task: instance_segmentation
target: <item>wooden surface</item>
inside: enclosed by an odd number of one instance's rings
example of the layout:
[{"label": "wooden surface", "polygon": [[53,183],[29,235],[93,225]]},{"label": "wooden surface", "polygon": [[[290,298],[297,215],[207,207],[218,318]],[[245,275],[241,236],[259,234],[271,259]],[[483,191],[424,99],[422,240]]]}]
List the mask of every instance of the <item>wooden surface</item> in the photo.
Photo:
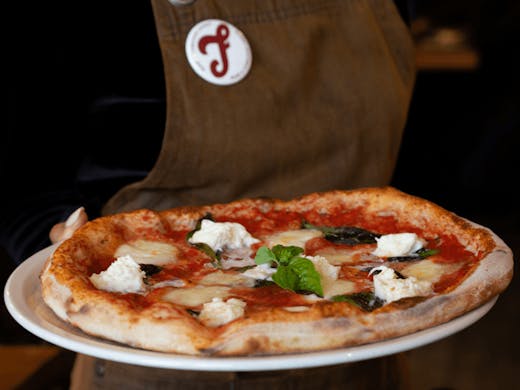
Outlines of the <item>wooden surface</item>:
[{"label": "wooden surface", "polygon": [[39,368],[47,361],[51,359],[57,355],[59,351],[58,347],[47,345],[39,345],[29,344],[27,345],[6,345],[0,346],[0,389],[13,389]]},{"label": "wooden surface", "polygon": [[424,49],[418,48],[416,51],[416,66],[419,71],[469,71],[476,70],[479,64],[479,57],[477,52],[471,49],[457,50],[442,50]]}]

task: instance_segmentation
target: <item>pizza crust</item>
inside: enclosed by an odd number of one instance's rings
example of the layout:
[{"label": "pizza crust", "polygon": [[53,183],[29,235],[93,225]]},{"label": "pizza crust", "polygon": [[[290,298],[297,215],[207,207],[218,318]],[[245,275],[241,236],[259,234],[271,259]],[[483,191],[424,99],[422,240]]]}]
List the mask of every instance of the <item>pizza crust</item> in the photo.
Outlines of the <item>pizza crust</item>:
[{"label": "pizza crust", "polygon": [[[490,230],[459,217],[432,203],[388,187],[311,194],[291,201],[252,199],[201,207],[187,207],[157,212],[141,210],[104,217],[89,222],[77,231],[72,238],[62,243],[48,260],[40,276],[43,299],[58,317],[91,335],[145,349],[194,355],[228,356],[233,355],[273,354],[313,351],[369,343],[407,334],[449,321],[483,304],[504,290],[512,279],[513,263],[511,251],[503,241]],[[210,328],[203,325],[182,308],[163,302],[156,302],[141,310],[136,310],[131,303],[117,298],[111,293],[95,289],[87,278],[93,271],[92,259],[109,261],[118,246],[141,235],[163,234],[171,230],[193,229],[198,219],[210,212],[215,215],[232,215],[247,214],[250,207],[267,210],[281,208],[291,211],[314,210],[323,213],[332,212],[340,207],[359,207],[367,215],[392,215],[433,235],[450,230],[470,251],[483,258],[464,281],[449,292],[425,298],[409,298],[388,304],[370,313],[344,302],[318,301],[304,311],[290,311],[279,307],[253,313],[221,327]]]}]

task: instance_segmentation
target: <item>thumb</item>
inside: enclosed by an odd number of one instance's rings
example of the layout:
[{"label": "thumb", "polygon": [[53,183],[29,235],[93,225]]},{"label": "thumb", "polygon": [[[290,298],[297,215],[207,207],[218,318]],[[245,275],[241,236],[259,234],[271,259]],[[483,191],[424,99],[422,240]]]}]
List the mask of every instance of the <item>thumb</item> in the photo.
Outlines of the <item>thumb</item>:
[{"label": "thumb", "polygon": [[77,229],[82,226],[88,221],[88,217],[83,206],[76,210],[69,216],[65,222],[58,223],[52,227],[50,232],[49,237],[52,243],[56,243],[64,240],[70,238]]}]

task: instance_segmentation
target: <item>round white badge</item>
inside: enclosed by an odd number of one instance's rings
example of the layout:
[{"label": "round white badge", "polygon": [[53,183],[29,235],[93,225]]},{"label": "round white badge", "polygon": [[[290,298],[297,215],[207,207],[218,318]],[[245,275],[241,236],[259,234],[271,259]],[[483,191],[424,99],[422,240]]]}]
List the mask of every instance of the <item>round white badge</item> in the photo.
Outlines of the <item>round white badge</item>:
[{"label": "round white badge", "polygon": [[225,21],[216,19],[208,19],[198,23],[189,31],[185,44],[185,48],[187,59],[195,73],[208,82],[219,85],[230,85],[241,81],[248,73],[252,64],[252,56],[251,49],[247,40],[243,33],[237,28]]}]

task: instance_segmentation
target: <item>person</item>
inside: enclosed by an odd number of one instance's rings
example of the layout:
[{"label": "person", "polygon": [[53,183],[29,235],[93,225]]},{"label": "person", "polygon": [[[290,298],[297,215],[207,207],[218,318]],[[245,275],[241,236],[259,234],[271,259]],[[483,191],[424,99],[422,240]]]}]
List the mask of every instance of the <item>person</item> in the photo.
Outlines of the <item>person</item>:
[{"label": "person", "polygon": [[[160,152],[152,168],[138,180],[128,183],[107,198],[100,213],[105,215],[144,207],[159,210],[184,205],[197,205],[220,202],[246,197],[266,196],[285,199],[311,192],[342,188],[385,185],[390,182],[397,157],[415,79],[413,47],[409,31],[393,2],[382,0],[287,0],[272,2],[198,0],[198,1],[151,0],[163,61],[166,90],[166,122]],[[386,359],[308,370],[293,370],[270,373],[199,373],[134,366],[78,355],[72,377],[71,388],[149,388],[165,386],[188,388],[268,387],[283,388],[291,383],[299,388],[315,388],[317,383],[328,388],[342,387],[349,384],[358,388],[394,388],[399,379],[392,375],[395,360]],[[240,29],[251,48],[251,67],[244,79],[231,85],[215,85],[199,76],[186,57],[185,42],[191,29],[199,22],[212,19],[223,20]],[[83,223],[90,213],[87,207],[78,209],[64,222],[57,223],[51,231],[52,240],[58,242]],[[370,375],[373,368],[386,375]],[[113,152],[118,155],[125,151],[117,147]]]}]

